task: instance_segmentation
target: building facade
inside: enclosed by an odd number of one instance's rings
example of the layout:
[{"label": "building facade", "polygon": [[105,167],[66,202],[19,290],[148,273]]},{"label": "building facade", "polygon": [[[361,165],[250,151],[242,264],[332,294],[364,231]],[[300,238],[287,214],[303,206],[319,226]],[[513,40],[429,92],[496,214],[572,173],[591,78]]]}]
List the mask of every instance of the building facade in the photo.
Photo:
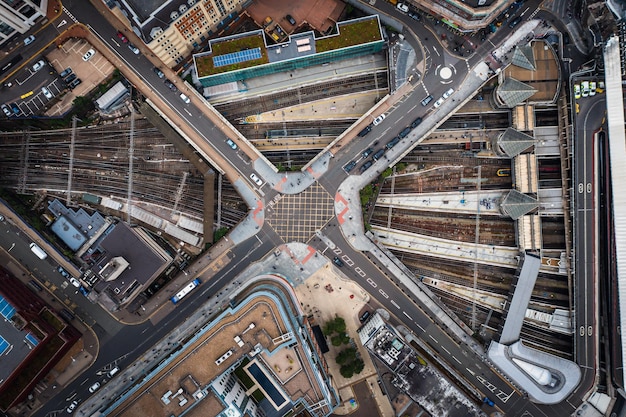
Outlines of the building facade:
[{"label": "building facade", "polygon": [[8,1],[0,2],[0,45],[4,44],[16,34],[23,34],[29,31],[34,25],[39,18],[46,16],[48,0],[20,0],[22,1],[10,2]]}]

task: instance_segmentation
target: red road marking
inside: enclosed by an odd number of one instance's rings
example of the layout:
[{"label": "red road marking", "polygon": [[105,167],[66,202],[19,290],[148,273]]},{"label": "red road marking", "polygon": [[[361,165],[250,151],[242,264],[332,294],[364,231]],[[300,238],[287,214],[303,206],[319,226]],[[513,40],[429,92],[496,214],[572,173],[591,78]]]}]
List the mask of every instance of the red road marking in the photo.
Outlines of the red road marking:
[{"label": "red road marking", "polygon": [[309,252],[305,257],[302,262],[302,264],[305,264],[315,253],[316,252],[315,249],[310,246],[307,247],[307,248]]}]

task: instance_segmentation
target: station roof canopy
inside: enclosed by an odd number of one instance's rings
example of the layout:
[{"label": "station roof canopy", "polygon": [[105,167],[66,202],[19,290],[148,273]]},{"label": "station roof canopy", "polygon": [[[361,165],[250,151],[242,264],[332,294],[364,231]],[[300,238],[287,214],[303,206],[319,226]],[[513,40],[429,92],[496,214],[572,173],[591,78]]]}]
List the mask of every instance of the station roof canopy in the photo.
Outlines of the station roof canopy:
[{"label": "station roof canopy", "polygon": [[500,206],[503,213],[509,216],[514,220],[516,220],[526,214],[538,208],[539,204],[536,199],[528,195],[521,193],[516,190],[511,190],[506,196]]},{"label": "station roof canopy", "polygon": [[521,46],[518,46],[515,48],[512,60],[513,65],[526,69],[533,71],[537,70],[536,69],[535,59],[532,47],[529,45],[525,45]]},{"label": "station roof canopy", "polygon": [[497,142],[500,149],[510,158],[515,157],[527,150],[535,144],[535,139],[531,136],[512,128],[507,128],[503,134],[499,137]]},{"label": "station roof canopy", "polygon": [[506,78],[502,84],[497,89],[497,96],[506,106],[512,108],[528,99],[535,94],[537,90],[528,85],[513,78]]}]

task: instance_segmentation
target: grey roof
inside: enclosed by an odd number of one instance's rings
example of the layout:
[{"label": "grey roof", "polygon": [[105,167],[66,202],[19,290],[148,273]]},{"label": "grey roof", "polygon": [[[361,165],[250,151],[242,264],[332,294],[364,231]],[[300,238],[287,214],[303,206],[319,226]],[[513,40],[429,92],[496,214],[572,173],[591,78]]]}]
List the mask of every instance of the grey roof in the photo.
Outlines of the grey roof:
[{"label": "grey roof", "polygon": [[[273,63],[309,55],[313,55],[316,53],[314,33],[313,31],[303,33],[290,36],[288,41],[280,44],[267,46],[267,56],[270,63]],[[297,43],[298,42],[303,43],[301,48]]]},{"label": "grey roof", "polygon": [[533,137],[517,130],[509,127],[500,136],[497,141],[499,147],[510,159],[529,149],[530,147],[535,145],[535,141]]},{"label": "grey roof", "polygon": [[511,108],[523,102],[535,94],[537,90],[528,85],[513,78],[506,78],[502,84],[496,88],[496,93],[499,99],[507,106]]},{"label": "grey roof", "polygon": [[142,286],[152,280],[167,261],[157,254],[147,243],[143,241],[133,229],[123,222],[118,222],[110,227],[92,247],[93,251],[89,253],[95,263],[92,269],[98,272],[112,259],[119,256],[123,257],[131,266],[126,269],[114,280],[106,283],[110,289],[119,289],[119,296],[123,297],[124,292],[136,281]]},{"label": "grey roof", "polygon": [[500,339],[500,343],[507,345],[518,340],[527,308],[532,294],[541,264],[540,258],[530,254],[526,254],[523,260],[523,264],[518,277],[514,292],[508,311]]},{"label": "grey roof", "polygon": [[104,218],[97,212],[90,214],[81,208],[76,211],[67,207],[58,199],[54,199],[48,203],[48,209],[57,219],[52,226],[52,231],[68,245],[73,251],[77,251],[87,239],[91,238],[96,233],[104,226],[105,222]]},{"label": "grey roof", "polygon": [[504,199],[500,207],[503,214],[510,216],[514,221],[526,214],[538,208],[540,203],[534,198],[516,190],[511,190]]},{"label": "grey roof", "polygon": [[512,60],[513,65],[530,70],[535,71],[536,69],[535,60],[533,50],[530,45],[524,45],[522,46],[518,46],[515,48]]}]

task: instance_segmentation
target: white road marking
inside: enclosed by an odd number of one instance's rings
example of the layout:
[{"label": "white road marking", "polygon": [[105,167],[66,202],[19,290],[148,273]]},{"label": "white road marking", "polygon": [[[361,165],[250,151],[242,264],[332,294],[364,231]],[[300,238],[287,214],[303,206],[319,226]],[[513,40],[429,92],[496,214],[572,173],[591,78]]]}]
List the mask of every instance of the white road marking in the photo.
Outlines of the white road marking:
[{"label": "white road marking", "polygon": [[411,316],[410,316],[404,311],[403,310],[403,314],[408,318],[411,320],[413,320]]},{"label": "white road marking", "polygon": [[461,364],[463,363],[454,356],[452,356],[455,361],[460,364]]},{"label": "white road marking", "polygon": [[396,302],[392,300],[391,302],[393,306],[394,305],[397,309],[400,309],[400,307]]}]

